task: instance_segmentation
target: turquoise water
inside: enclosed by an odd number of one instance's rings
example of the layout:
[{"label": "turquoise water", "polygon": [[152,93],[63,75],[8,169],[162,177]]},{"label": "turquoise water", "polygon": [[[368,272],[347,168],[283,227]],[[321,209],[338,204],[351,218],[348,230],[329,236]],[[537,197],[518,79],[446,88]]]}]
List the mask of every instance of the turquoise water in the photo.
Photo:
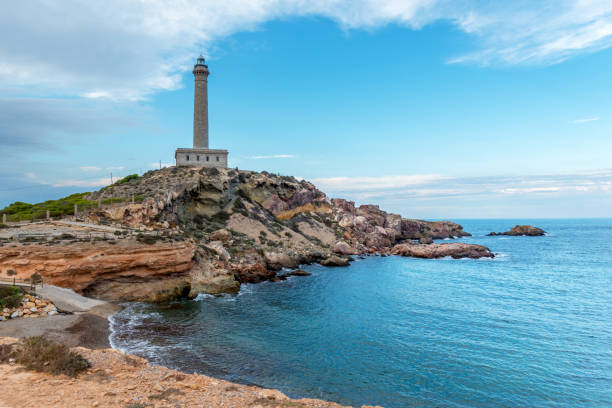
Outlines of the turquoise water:
[{"label": "turquoise water", "polygon": [[176,302],[165,305],[132,304],[113,318],[111,340],[114,346],[167,366],[281,390],[292,397],[316,397],[353,405],[370,404],[399,407],[612,407],[612,220],[526,220],[550,233],[544,237],[485,237],[489,231],[503,231],[524,220],[465,220],[460,223],[475,236],[461,240],[489,246],[498,256],[493,260],[424,260],[395,257],[371,257],[357,261],[347,268],[305,267],[313,276],[291,278],[285,282],[248,285],[236,296],[213,297],[201,296],[198,300]]}]

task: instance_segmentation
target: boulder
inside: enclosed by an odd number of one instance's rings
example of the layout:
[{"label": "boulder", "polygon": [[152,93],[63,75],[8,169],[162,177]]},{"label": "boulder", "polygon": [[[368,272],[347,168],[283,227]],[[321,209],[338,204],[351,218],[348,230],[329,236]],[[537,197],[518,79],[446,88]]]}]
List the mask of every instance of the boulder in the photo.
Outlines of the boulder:
[{"label": "boulder", "polygon": [[269,268],[275,270],[279,270],[283,268],[297,268],[298,264],[297,260],[287,254],[272,252],[266,252],[264,255],[266,261]]},{"label": "boulder", "polygon": [[341,257],[336,255],[332,255],[320,261],[320,265],[331,267],[344,266],[348,266],[349,264],[349,259],[345,257]]},{"label": "boulder", "polygon": [[395,255],[399,255],[407,257],[434,259],[446,257],[451,257],[455,259],[462,258],[469,258],[476,259],[485,257],[493,259],[494,255],[487,247],[475,244],[457,243],[447,243],[445,244],[399,244],[394,246],[391,253]]},{"label": "boulder", "polygon": [[233,265],[232,271],[237,280],[243,283],[257,283],[262,282],[268,280],[273,280],[276,276],[276,272],[268,269],[262,264],[258,262],[250,264]]},{"label": "boulder", "polygon": [[198,282],[197,285],[192,286],[190,296],[192,297],[198,293],[216,294],[231,293],[237,293],[240,289],[240,284],[232,274],[223,274]]},{"label": "boulder", "polygon": [[350,245],[343,241],[338,241],[335,245],[333,251],[334,252],[338,254],[347,255],[351,255],[356,253],[355,249],[353,249]]},{"label": "boulder", "polygon": [[491,236],[497,236],[501,235],[512,236],[542,236],[546,234],[545,230],[529,225],[517,225],[510,230],[505,232],[497,232],[499,233],[492,232],[487,235]]},{"label": "boulder", "polygon": [[422,244],[431,244],[433,243],[433,239],[430,237],[422,237],[419,239],[419,243]]},{"label": "boulder", "polygon": [[306,276],[310,276],[312,274],[302,270],[295,270],[282,275],[277,276],[280,280],[284,280],[288,277],[293,276],[298,276],[302,277]]}]

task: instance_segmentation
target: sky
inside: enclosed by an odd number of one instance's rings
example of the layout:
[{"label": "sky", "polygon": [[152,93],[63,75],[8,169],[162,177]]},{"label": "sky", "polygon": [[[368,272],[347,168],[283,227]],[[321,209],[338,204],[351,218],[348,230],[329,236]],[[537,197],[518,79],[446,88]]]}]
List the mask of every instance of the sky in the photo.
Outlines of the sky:
[{"label": "sky", "polygon": [[297,176],[311,181],[331,197],[348,198],[360,204],[373,203],[403,216],[426,219],[612,217],[612,3],[608,0],[569,0],[496,2],[468,0],[310,0],[232,0],[216,1],[108,0],[104,2],[31,0],[27,2],[2,2],[0,9],[0,207],[15,201],[38,202],[78,192],[95,190],[120,177],[173,164],[175,148],[192,146],[193,64],[201,52],[209,65],[210,148],[228,148],[230,167]]}]

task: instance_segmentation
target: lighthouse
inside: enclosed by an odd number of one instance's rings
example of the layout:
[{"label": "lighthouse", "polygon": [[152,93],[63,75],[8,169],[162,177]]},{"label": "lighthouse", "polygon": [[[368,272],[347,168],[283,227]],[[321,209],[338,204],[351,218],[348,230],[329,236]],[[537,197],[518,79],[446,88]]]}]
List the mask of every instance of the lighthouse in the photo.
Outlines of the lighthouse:
[{"label": "lighthouse", "polygon": [[228,150],[209,149],[208,95],[208,79],[210,72],[203,56],[201,54],[197,59],[192,72],[193,72],[195,82],[194,103],[193,130],[193,148],[178,148],[175,153],[176,166],[207,167],[227,167]]}]

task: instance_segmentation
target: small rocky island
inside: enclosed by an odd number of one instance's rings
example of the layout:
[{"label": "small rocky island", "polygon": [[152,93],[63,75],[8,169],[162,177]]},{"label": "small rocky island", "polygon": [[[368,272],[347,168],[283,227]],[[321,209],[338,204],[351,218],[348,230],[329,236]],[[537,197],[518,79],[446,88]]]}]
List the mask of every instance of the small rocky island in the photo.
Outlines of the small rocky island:
[{"label": "small rocky island", "polygon": [[[356,205],[351,201],[329,198],[308,181],[268,173],[219,168],[172,167],[131,176],[82,198],[90,206],[73,217],[22,225],[14,224],[0,231],[0,274],[13,269],[22,280],[37,272],[48,283],[72,289],[83,295],[106,300],[136,301],[158,301],[180,297],[194,297],[199,293],[236,293],[243,283],[284,280],[289,275],[277,273],[282,269],[295,270],[301,264],[319,263],[325,266],[347,266],[354,256],[394,254],[422,258],[478,258],[495,256],[487,247],[464,243],[433,243],[434,239],[469,236],[462,226],[450,221],[426,221],[406,218],[383,211],[376,205]],[[110,197],[116,197],[110,206],[98,205]]]},{"label": "small rocky island", "polygon": [[492,232],[487,235],[490,236],[502,236],[500,235],[509,236],[542,236],[546,234],[546,232],[540,228],[529,225],[517,225],[508,231],[504,232]]}]

